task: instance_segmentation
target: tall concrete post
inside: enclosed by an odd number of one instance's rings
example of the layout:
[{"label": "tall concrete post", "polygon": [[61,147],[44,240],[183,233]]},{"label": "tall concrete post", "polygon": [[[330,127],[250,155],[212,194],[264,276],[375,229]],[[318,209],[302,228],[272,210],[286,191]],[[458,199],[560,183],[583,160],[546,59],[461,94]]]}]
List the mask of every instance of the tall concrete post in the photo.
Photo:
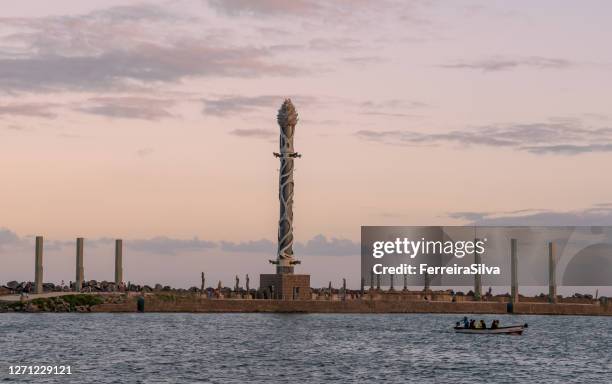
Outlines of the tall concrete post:
[{"label": "tall concrete post", "polygon": [[[474,276],[474,299],[477,300],[481,300],[482,292],[482,276],[478,273],[477,272]],[[482,263],[481,256],[475,249],[474,252],[474,263],[478,265]],[[475,245],[479,240],[480,239],[476,238],[475,237],[474,241]]]},{"label": "tall concrete post", "polygon": [[390,276],[390,286],[389,291],[394,291],[394,276],[392,273]]},{"label": "tall concrete post", "polygon": [[381,276],[382,275],[378,274],[376,276],[376,288],[379,292],[381,288]]},{"label": "tall concrete post", "polygon": [[280,152],[273,154],[280,159],[279,186],[280,215],[278,229],[278,246],[277,259],[271,262],[276,265],[277,274],[293,274],[295,265],[300,263],[294,259],[293,246],[293,210],[294,178],[293,174],[294,168],[294,159],[302,156],[294,150],[293,138],[296,125],[298,121],[298,115],[296,110],[290,99],[286,99],[279,110],[277,117],[277,121],[280,127]]},{"label": "tall concrete post", "polygon": [[428,274],[430,273],[425,272],[424,277],[424,291],[426,291],[426,292],[430,290],[431,276]]},{"label": "tall concrete post", "polygon": [[43,236],[37,236],[35,242],[35,280],[34,293],[43,293]]},{"label": "tall concrete post", "polygon": [[370,290],[372,290],[374,289],[375,275],[373,271],[371,271],[370,274]]},{"label": "tall concrete post", "polygon": [[203,295],[205,290],[205,273],[203,272],[201,272],[201,287],[200,291],[201,295]]},{"label": "tall concrete post", "polygon": [[549,296],[548,298],[550,303],[556,303],[557,301],[556,273],[556,246],[553,242],[549,242],[548,245],[549,270]]},{"label": "tall concrete post", "polygon": [[403,291],[408,291],[408,287],[407,289],[408,283],[407,285],[408,281],[408,276],[409,275],[405,274],[403,276]]},{"label": "tall concrete post", "polygon": [[510,249],[511,253],[511,302],[515,303],[519,301],[519,297],[518,274],[518,264],[517,243],[517,239],[511,238],[511,245]]},{"label": "tall concrete post", "polygon": [[122,255],[122,249],[123,251],[122,243],[122,239],[116,239],[115,244],[115,285],[117,289],[123,281]]},{"label": "tall concrete post", "polygon": [[84,280],[84,262],[83,258],[84,242],[84,238],[80,237],[76,239],[76,274],[74,290],[77,292],[80,292],[82,288]]}]

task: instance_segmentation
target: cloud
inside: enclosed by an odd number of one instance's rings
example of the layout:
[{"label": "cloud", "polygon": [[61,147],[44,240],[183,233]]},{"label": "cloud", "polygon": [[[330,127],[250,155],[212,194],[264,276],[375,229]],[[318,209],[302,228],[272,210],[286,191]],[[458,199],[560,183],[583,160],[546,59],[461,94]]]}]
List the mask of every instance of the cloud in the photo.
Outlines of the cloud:
[{"label": "cloud", "polygon": [[410,101],[395,99],[380,101],[374,101],[370,100],[356,103],[355,104],[359,114],[364,115],[388,117],[418,117],[418,115],[404,112],[407,110],[413,111],[413,110],[430,107],[429,105],[423,102],[417,101]]},{"label": "cloud", "polygon": [[559,154],[574,155],[592,152],[612,152],[612,143],[607,143],[605,144],[598,144],[576,145],[567,144],[563,145],[537,146],[529,146],[523,147],[523,149],[536,154],[548,154],[546,153]]},{"label": "cloud", "polygon": [[296,243],[294,248],[297,255],[304,254],[304,255],[321,256],[343,256],[360,255],[360,244],[347,239],[329,238],[320,234],[305,243]]},{"label": "cloud", "polygon": [[253,138],[262,139],[269,139],[278,136],[278,132],[276,131],[264,129],[236,129],[230,132],[230,134],[241,137]]},{"label": "cloud", "polygon": [[387,130],[383,131],[363,130],[356,132],[357,136],[365,140],[375,141],[387,144],[400,145],[437,145],[446,143],[457,144],[463,148],[473,146],[505,147],[540,155],[544,154],[575,155],[590,152],[608,152],[612,150],[612,128],[584,128],[579,121],[568,120],[555,122],[500,125],[483,126],[467,130],[458,130],[436,133],[424,133],[407,130]]},{"label": "cloud", "polygon": [[384,58],[377,56],[348,56],[350,57],[345,57],[341,59],[346,63],[353,64],[362,66],[366,66],[378,64],[382,62]]},{"label": "cloud", "polygon": [[147,156],[148,156],[154,152],[154,149],[148,147],[146,148],[142,148],[137,150],[136,152],[139,157],[143,158]]},{"label": "cloud", "polygon": [[0,105],[0,116],[6,115],[7,116],[24,116],[29,117],[50,118],[54,118],[58,115],[53,111],[59,104],[51,103],[11,103],[13,104]]},{"label": "cloud", "polygon": [[7,245],[13,245],[18,243],[22,241],[16,233],[5,228],[0,228],[0,249]]},{"label": "cloud", "polygon": [[[185,252],[202,252],[210,250],[216,250],[233,253],[254,253],[274,255],[276,251],[276,243],[266,239],[254,240],[241,242],[219,241],[204,240],[197,237],[189,239],[173,238],[165,236],[158,236],[153,238],[143,239],[124,239],[124,245],[128,251],[160,255],[179,255]],[[294,247],[296,255],[315,256],[334,256],[359,255],[360,245],[352,240],[329,237],[320,234],[305,242],[295,242]],[[8,229],[0,228],[0,248],[2,252],[6,248],[30,249],[34,243],[34,238],[30,236],[20,236]],[[74,245],[74,240],[61,240],[45,239],[45,250],[60,250]],[[113,244],[114,239],[102,237],[102,238],[85,239],[85,247],[107,246]]]},{"label": "cloud", "polygon": [[292,96],[280,95],[266,95],[250,96],[224,95],[213,98],[207,98],[202,100],[204,104],[203,113],[207,115],[219,116],[238,115],[263,109],[267,109],[276,111],[287,97],[290,97],[296,105],[307,105],[315,102],[315,98],[310,96],[290,95]]},{"label": "cloud", "polygon": [[154,85],[163,82],[178,82],[189,77],[226,76],[231,77],[254,77],[264,75],[281,75],[294,74],[300,70],[286,64],[273,64],[274,51],[264,47],[234,46],[226,40],[219,40],[213,31],[188,33],[187,28],[177,29],[175,23],[179,19],[184,27],[198,25],[195,21],[183,18],[165,11],[158,7],[143,6],[113,8],[84,15],[37,18],[0,18],[0,28],[18,31],[0,37],[0,44],[7,47],[0,57],[0,86],[5,91],[36,91],[122,89]]},{"label": "cloud", "polygon": [[163,236],[159,236],[150,239],[132,240],[125,241],[126,248],[139,252],[158,254],[163,254],[174,255],[183,252],[201,251],[218,247],[216,242],[201,240],[195,236],[193,239],[176,239]]},{"label": "cloud", "polygon": [[164,46],[157,44],[140,44],[128,49],[115,49],[93,56],[61,56],[56,54],[42,55],[35,54],[25,58],[0,59],[0,86],[10,90],[34,91],[39,90],[45,91],[67,89],[75,90],[110,89],[128,89],[131,81],[143,83],[168,82],[175,82],[190,76],[209,76],[254,77],[264,74],[283,75],[297,72],[294,68],[284,65],[269,64],[263,59],[271,55],[266,50],[246,47],[224,48],[208,46],[204,42],[192,41],[179,43],[173,46]]},{"label": "cloud", "polygon": [[274,250],[275,246],[270,240],[264,239],[259,240],[243,242],[236,243],[223,241],[220,244],[221,250],[228,252],[248,252],[246,253],[254,252],[261,253],[274,254]]},{"label": "cloud", "polygon": [[272,95],[261,95],[259,96],[223,96],[213,99],[203,99],[204,105],[204,114],[217,116],[238,115],[244,112],[252,111],[261,108],[274,108],[277,104],[280,105],[284,99],[282,96]]},{"label": "cloud", "polygon": [[529,56],[531,57],[515,58],[494,58],[469,62],[461,62],[450,64],[438,65],[442,68],[457,69],[467,69],[480,70],[484,72],[492,72],[516,69],[521,68],[546,69],[565,69],[577,65],[569,60],[558,58],[550,58],[535,56]]},{"label": "cloud", "polygon": [[[294,243],[293,247],[295,254],[298,258],[302,255],[307,256],[352,256],[360,254],[360,244],[348,239],[328,238],[323,235],[318,235],[304,243],[300,242]],[[275,254],[277,245],[269,240],[261,239],[263,240],[251,241],[241,243],[221,242],[221,250],[228,252],[251,252]]]},{"label": "cloud", "polygon": [[415,10],[421,6],[429,5],[427,1],[399,2],[384,0],[373,1],[369,0],[334,1],[318,0],[259,0],[255,1],[249,0],[202,0],[211,8],[221,14],[228,16],[269,17],[293,17],[302,19],[307,18],[309,23],[316,23],[317,21],[332,22],[336,25],[353,21],[357,19],[369,22],[373,20],[378,12],[390,12],[405,24],[424,23],[422,18],[414,14]]},{"label": "cloud", "polygon": [[[294,250],[295,254],[298,258],[302,255],[307,256],[347,256],[360,254],[360,244],[347,239],[329,238],[321,234],[315,236],[307,242],[298,242],[294,243]],[[247,252],[275,254],[276,250],[276,245],[271,241],[263,239],[261,240],[238,243],[226,242],[221,242],[221,249],[230,252]]]},{"label": "cloud", "polygon": [[342,38],[319,38],[311,39],[307,47],[312,50],[328,51],[349,50],[354,50],[362,47],[360,40],[352,38],[340,37]]},{"label": "cloud", "polygon": [[283,0],[260,0],[256,1],[248,0],[207,0],[209,6],[221,13],[234,16],[237,15],[288,15],[301,16],[321,11],[323,7],[323,3],[315,0],[293,0],[289,1]]},{"label": "cloud", "polygon": [[159,99],[144,97],[98,97],[96,98],[91,98],[84,103],[85,105],[78,107],[77,110],[81,112],[115,118],[139,119],[148,120],[159,120],[163,118],[168,118],[174,116],[167,110],[174,105],[176,101],[165,99]]},{"label": "cloud", "polygon": [[523,210],[511,212],[455,212],[447,214],[449,217],[467,221],[467,225],[492,226],[608,226],[612,225],[612,206],[599,204],[590,208],[582,210],[565,212],[545,210]]}]

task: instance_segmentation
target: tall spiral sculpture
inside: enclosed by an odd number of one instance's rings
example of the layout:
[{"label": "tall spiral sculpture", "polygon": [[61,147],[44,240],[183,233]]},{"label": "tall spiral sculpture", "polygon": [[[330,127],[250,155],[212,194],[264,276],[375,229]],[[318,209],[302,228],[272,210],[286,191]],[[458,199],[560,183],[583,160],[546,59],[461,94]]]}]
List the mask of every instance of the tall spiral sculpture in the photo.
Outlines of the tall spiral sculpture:
[{"label": "tall spiral sculpture", "polygon": [[278,230],[278,246],[277,259],[271,262],[277,265],[276,269],[278,273],[293,273],[294,265],[300,262],[294,259],[293,248],[293,205],[294,183],[293,170],[294,172],[294,159],[302,156],[294,151],[293,138],[296,125],[298,121],[298,115],[296,110],[290,99],[286,99],[278,111],[277,120],[280,127],[280,152],[273,154],[280,159],[279,188],[280,216]]}]

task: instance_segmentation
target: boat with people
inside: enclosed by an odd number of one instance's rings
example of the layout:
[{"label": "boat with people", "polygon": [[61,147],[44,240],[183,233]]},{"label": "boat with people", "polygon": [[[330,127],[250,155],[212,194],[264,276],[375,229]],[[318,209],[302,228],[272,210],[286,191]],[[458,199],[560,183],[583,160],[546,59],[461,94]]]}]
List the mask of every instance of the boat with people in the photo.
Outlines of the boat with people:
[{"label": "boat with people", "polygon": [[487,328],[483,319],[477,322],[473,319],[469,321],[464,317],[462,326],[461,322],[457,322],[454,328],[456,333],[471,334],[498,334],[517,335],[521,335],[528,326],[529,324],[505,326],[503,327],[499,326],[499,320],[493,320],[490,327]]},{"label": "boat with people", "polygon": [[517,335],[521,335],[526,327],[523,325],[512,325],[514,326],[509,326],[493,329],[489,328],[481,329],[473,329],[461,327],[454,327],[456,333],[475,334],[504,334]]}]

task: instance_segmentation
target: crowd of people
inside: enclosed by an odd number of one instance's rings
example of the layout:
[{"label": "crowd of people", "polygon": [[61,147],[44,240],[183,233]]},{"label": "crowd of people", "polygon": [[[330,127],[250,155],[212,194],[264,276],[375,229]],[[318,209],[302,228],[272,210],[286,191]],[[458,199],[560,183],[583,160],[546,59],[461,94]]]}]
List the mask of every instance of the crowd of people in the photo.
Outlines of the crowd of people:
[{"label": "crowd of people", "polygon": [[[474,319],[469,319],[469,321],[467,316],[465,316],[462,321],[463,322],[457,322],[456,325],[457,328],[461,327],[461,323],[463,323],[463,328],[468,329],[487,329],[487,326],[484,320],[480,319],[482,320],[477,321]],[[488,329],[495,329],[499,328],[499,320],[492,320],[491,325]]]}]

